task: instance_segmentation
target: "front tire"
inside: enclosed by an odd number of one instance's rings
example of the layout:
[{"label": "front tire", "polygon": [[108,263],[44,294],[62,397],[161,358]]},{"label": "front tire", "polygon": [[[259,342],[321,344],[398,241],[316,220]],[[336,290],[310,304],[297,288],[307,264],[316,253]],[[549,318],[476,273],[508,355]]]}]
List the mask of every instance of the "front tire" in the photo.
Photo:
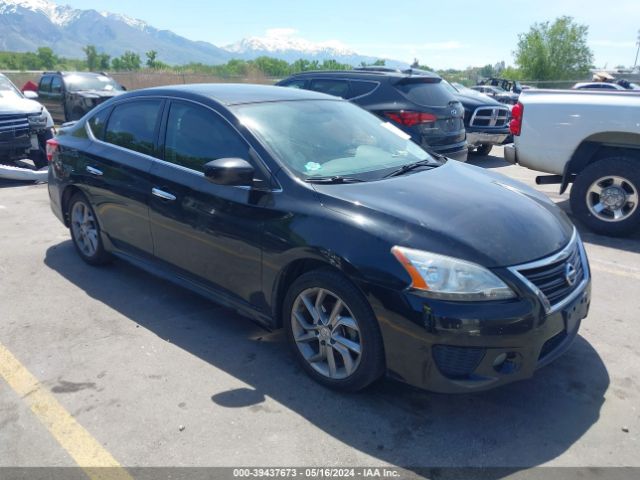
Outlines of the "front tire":
[{"label": "front tire", "polygon": [[84,261],[91,265],[102,265],[111,261],[111,256],[104,248],[100,232],[100,227],[92,207],[84,195],[80,193],[74,194],[69,203],[69,210],[70,230],[72,239],[77,252]]},{"label": "front tire", "polygon": [[570,196],[571,207],[575,216],[589,228],[597,233],[614,236],[623,236],[631,233],[640,227],[640,208],[638,204],[640,197],[640,161],[627,157],[612,157],[603,159],[591,164],[578,174],[572,188]]},{"label": "front tire", "polygon": [[309,272],[299,277],[291,286],[285,298],[283,308],[283,319],[288,339],[296,357],[306,372],[319,383],[331,388],[344,391],[359,391],[383,376],[385,366],[383,345],[378,323],[368,302],[353,283],[339,273],[327,268]]}]

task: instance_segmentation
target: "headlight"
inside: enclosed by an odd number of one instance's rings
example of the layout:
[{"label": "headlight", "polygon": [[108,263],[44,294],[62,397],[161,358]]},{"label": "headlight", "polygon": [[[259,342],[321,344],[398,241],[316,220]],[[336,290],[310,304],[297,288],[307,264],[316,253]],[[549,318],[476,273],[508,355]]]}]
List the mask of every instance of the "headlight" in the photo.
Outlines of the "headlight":
[{"label": "headlight", "polygon": [[469,301],[500,300],[514,298],[515,294],[504,282],[486,268],[470,262],[446,256],[418,250],[396,246],[390,251],[402,265],[410,276],[412,281],[411,288],[421,291],[429,297],[446,300]]},{"label": "headlight", "polygon": [[48,118],[44,111],[37,114],[28,115],[29,126],[33,129],[41,129],[46,127]]}]

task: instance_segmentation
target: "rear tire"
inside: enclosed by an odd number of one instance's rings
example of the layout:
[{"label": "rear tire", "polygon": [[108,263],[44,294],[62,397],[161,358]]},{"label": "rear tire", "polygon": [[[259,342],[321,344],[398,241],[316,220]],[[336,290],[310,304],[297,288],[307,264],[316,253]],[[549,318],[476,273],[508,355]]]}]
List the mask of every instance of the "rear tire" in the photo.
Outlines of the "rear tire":
[{"label": "rear tire", "polygon": [[378,323],[369,303],[353,283],[339,273],[328,268],[324,268],[303,274],[289,288],[283,304],[283,321],[289,342],[296,357],[305,371],[316,381],[332,389],[351,392],[361,390],[381,377],[385,370],[384,349]]},{"label": "rear tire", "polygon": [[112,259],[111,255],[105,250],[101,237],[100,227],[93,209],[85,196],[81,193],[75,193],[69,201],[68,215],[70,222],[70,230],[72,239],[77,252],[84,261],[91,265],[102,265],[110,262]]},{"label": "rear tire", "polygon": [[473,155],[474,154],[478,156],[488,156],[491,151],[493,147],[493,145],[489,144],[483,144],[473,151]]},{"label": "rear tire", "polygon": [[597,233],[613,236],[622,236],[627,235],[640,228],[640,208],[638,204],[640,197],[640,161],[629,157],[608,157],[600,160],[587,166],[584,170],[577,175],[571,190],[570,199],[573,214],[590,229]]}]

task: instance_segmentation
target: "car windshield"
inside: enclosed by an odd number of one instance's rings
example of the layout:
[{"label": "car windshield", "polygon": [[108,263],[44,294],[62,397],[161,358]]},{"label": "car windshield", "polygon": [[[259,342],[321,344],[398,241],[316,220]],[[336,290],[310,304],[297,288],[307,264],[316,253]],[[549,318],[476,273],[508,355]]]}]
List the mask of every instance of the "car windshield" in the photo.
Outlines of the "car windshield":
[{"label": "car windshield", "polygon": [[299,177],[305,180],[311,180],[319,178],[348,177],[360,180],[373,180],[381,178],[393,171],[410,164],[423,161],[437,165],[441,164],[411,140],[409,136],[393,125],[348,102],[325,100],[308,100],[247,104],[234,107],[235,112],[242,123],[268,147],[274,155]]},{"label": "car windshield", "polygon": [[88,90],[103,91],[118,91],[123,90],[121,86],[111,78],[101,75],[83,75],[75,74],[71,75],[65,76],[65,83],[70,91],[84,91]]},{"label": "car windshield", "polygon": [[22,94],[13,84],[9,79],[3,76],[0,76],[0,98],[22,98]]}]

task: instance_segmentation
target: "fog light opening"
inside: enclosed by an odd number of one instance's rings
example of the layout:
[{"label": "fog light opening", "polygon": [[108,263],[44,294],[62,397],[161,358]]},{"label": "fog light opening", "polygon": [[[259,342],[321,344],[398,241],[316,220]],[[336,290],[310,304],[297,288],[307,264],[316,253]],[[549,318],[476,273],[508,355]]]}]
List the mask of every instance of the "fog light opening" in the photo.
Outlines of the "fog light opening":
[{"label": "fog light opening", "polygon": [[519,370],[521,363],[521,357],[519,353],[513,352],[502,352],[496,356],[493,362],[493,367],[496,372],[503,374],[509,374],[514,373]]}]

